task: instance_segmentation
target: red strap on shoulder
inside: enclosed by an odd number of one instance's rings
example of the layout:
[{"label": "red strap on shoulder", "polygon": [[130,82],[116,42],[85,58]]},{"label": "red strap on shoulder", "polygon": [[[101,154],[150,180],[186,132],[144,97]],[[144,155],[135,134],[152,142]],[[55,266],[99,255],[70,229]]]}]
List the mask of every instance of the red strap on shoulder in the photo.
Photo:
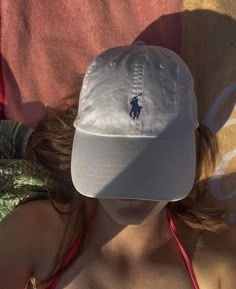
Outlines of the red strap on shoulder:
[{"label": "red strap on shoulder", "polygon": [[[74,255],[75,252],[80,243],[81,238],[81,234],[80,233],[74,242],[70,250],[66,256],[65,257],[61,266],[61,268],[64,268],[69,262]],[[58,283],[61,278],[63,274],[63,272],[62,272],[56,276],[53,280],[52,283],[45,289],[54,289]],[[88,219],[87,224],[88,225],[89,225],[93,218],[96,211],[97,205],[96,205],[94,209],[92,211]]]},{"label": "red strap on shoulder", "polygon": [[193,284],[194,288],[196,289],[200,289],[198,285],[198,283],[192,266],[191,261],[190,261],[188,256],[186,252],[180,242],[180,239],[177,232],[176,228],[172,219],[167,209],[166,210],[167,216],[169,224],[170,229],[175,239],[176,240],[181,252],[183,258],[187,269]]}]

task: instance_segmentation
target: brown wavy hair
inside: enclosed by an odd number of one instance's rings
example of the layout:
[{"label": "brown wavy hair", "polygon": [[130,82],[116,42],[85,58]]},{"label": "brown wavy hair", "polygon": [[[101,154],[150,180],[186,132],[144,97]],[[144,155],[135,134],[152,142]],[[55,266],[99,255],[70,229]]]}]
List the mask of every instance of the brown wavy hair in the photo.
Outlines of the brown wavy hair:
[{"label": "brown wavy hair", "polygon": [[[75,189],[72,182],[70,168],[72,146],[74,131],[73,122],[76,116],[78,108],[77,104],[67,106],[63,105],[56,109],[52,109],[37,125],[29,140],[27,152],[27,156],[32,162],[36,163],[40,169],[40,173],[46,177],[46,189],[44,193],[37,196],[30,197],[20,202],[20,205],[30,201],[41,199],[49,199],[52,205],[59,214],[68,215],[68,220],[57,256],[49,276],[41,284],[49,282],[57,274],[67,269],[77,258],[85,247],[87,234],[85,197],[78,193]],[[207,193],[207,182],[208,178],[212,173],[215,167],[217,154],[219,149],[216,137],[207,127],[200,123],[196,131],[196,136],[197,160],[195,181],[189,196],[182,200],[175,202],[171,202],[167,204],[170,213],[193,229],[218,233],[227,228],[227,226],[222,216],[224,211],[219,209],[206,207],[203,203],[204,198]],[[64,239],[71,223],[70,218],[76,209],[76,218],[80,223],[78,227],[81,234],[81,241],[71,261],[64,268],[58,268],[62,261],[63,257],[59,254],[64,243]],[[67,212],[62,211],[57,207],[56,203],[63,204],[69,204],[71,209]],[[64,248],[63,252],[65,252],[70,248]]]}]

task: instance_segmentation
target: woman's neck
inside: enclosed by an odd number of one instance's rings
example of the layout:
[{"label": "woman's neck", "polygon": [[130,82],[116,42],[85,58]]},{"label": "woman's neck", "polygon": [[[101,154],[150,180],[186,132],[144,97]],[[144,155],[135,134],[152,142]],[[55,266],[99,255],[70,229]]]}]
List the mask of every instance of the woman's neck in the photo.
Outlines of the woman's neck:
[{"label": "woman's neck", "polygon": [[103,206],[98,205],[94,221],[91,230],[94,240],[103,253],[114,252],[117,254],[128,256],[133,260],[137,260],[149,256],[171,239],[171,233],[169,229],[169,226],[165,208],[158,208],[151,213],[141,224],[135,225],[128,225],[124,226],[117,223],[111,219],[102,207]]}]

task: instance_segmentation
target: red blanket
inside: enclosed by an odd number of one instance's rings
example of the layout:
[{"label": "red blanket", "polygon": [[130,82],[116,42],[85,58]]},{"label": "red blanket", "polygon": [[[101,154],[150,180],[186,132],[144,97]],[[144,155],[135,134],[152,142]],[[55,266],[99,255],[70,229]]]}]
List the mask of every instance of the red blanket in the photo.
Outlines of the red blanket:
[{"label": "red blanket", "polygon": [[5,113],[7,118],[17,120],[29,125],[34,126],[45,111],[47,106],[54,107],[61,98],[78,90],[81,83],[81,76],[85,71],[89,61],[96,55],[106,49],[113,46],[131,44],[137,39],[145,40],[149,43],[162,45],[179,52],[180,48],[181,26],[181,15],[159,22],[158,20],[162,15],[175,13],[181,10],[182,1],[160,0],[162,1],[150,0],[146,1],[140,0],[130,0],[122,1],[118,0],[106,1],[102,0],[90,1],[75,0],[37,1],[2,0],[2,65],[5,87]]}]

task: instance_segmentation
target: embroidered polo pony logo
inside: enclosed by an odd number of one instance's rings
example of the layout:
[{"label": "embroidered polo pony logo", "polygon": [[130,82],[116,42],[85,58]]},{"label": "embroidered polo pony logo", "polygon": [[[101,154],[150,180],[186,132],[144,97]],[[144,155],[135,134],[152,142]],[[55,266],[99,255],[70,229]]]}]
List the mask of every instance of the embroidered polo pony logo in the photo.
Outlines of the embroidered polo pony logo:
[{"label": "embroidered polo pony logo", "polygon": [[140,93],[140,94],[132,98],[132,101],[131,99],[130,103],[132,106],[131,110],[130,111],[130,117],[133,119],[137,118],[138,119],[140,113],[142,108],[142,106],[139,106],[138,101],[138,96],[142,95],[142,93]]}]

